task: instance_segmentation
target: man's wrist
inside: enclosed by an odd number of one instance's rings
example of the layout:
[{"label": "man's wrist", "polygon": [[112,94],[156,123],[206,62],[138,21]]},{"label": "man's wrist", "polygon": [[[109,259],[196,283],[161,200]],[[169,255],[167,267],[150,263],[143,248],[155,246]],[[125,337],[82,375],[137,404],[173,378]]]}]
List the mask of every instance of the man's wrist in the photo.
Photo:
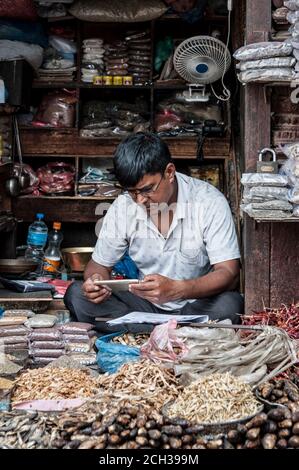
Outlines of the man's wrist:
[{"label": "man's wrist", "polygon": [[187,299],[186,298],[186,281],[184,280],[174,280],[173,283],[174,283],[173,292],[173,300]]}]

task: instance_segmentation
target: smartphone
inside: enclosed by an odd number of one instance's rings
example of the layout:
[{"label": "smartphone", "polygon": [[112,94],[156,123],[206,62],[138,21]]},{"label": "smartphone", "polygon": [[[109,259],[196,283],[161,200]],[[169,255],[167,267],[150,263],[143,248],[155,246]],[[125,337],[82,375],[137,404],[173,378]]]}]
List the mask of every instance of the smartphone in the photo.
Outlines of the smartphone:
[{"label": "smartphone", "polygon": [[129,285],[131,284],[135,284],[141,282],[137,279],[120,279],[116,280],[95,280],[93,281],[95,285],[99,285],[104,287],[106,286],[114,292],[124,291],[128,291],[129,289]]}]

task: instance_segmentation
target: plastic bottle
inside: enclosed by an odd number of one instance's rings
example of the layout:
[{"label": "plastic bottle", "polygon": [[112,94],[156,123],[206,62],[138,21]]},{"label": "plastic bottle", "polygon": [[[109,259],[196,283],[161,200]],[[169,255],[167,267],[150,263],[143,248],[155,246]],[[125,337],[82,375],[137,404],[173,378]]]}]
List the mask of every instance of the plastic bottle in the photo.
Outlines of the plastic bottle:
[{"label": "plastic bottle", "polygon": [[61,228],[61,222],[53,222],[53,230],[49,233],[48,240],[48,246],[45,252],[44,261],[44,266],[43,268],[45,273],[51,274],[55,274],[58,272],[61,262],[61,257],[60,246],[63,239],[63,235],[60,230]]},{"label": "plastic bottle", "polygon": [[43,219],[45,214],[40,213],[36,213],[36,220],[30,225],[28,229],[27,242],[27,248],[25,252],[25,259],[31,259],[35,261],[42,262],[44,255],[44,247],[46,246],[48,234],[48,228]]}]

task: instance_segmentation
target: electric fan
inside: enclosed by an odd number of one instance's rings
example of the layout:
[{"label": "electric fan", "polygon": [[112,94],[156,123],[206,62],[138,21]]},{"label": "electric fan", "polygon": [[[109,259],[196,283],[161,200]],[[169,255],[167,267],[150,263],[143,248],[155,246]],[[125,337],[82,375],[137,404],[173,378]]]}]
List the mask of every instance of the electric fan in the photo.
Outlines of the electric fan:
[{"label": "electric fan", "polygon": [[[226,87],[223,80],[225,74],[229,68],[231,63],[231,55],[226,45],[220,40],[210,36],[195,36],[185,40],[176,48],[173,59],[175,71],[189,84],[189,90],[184,92],[184,97],[186,101],[208,101],[210,96],[206,91],[206,85],[210,84],[214,95],[219,99],[226,101],[230,98],[230,92]],[[218,96],[215,92],[212,84],[221,78],[223,89],[223,96]]]}]

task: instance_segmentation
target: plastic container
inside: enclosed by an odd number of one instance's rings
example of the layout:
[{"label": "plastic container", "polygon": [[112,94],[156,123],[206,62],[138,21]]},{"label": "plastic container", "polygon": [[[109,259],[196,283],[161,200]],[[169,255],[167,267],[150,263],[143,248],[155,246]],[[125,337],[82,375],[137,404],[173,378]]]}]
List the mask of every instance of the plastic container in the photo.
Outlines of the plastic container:
[{"label": "plastic container", "polygon": [[36,220],[30,225],[28,229],[27,242],[27,248],[25,252],[25,259],[32,260],[41,263],[43,259],[44,255],[44,247],[46,246],[48,235],[48,228],[44,221],[43,222],[44,217],[44,213],[37,213],[36,216],[37,220]]},{"label": "plastic container", "polygon": [[45,273],[53,274],[57,273],[60,267],[61,261],[61,257],[60,246],[63,239],[63,235],[61,231],[61,222],[53,222],[53,230],[49,233],[48,240],[49,244],[45,252],[44,260],[44,264],[43,268]]}]

